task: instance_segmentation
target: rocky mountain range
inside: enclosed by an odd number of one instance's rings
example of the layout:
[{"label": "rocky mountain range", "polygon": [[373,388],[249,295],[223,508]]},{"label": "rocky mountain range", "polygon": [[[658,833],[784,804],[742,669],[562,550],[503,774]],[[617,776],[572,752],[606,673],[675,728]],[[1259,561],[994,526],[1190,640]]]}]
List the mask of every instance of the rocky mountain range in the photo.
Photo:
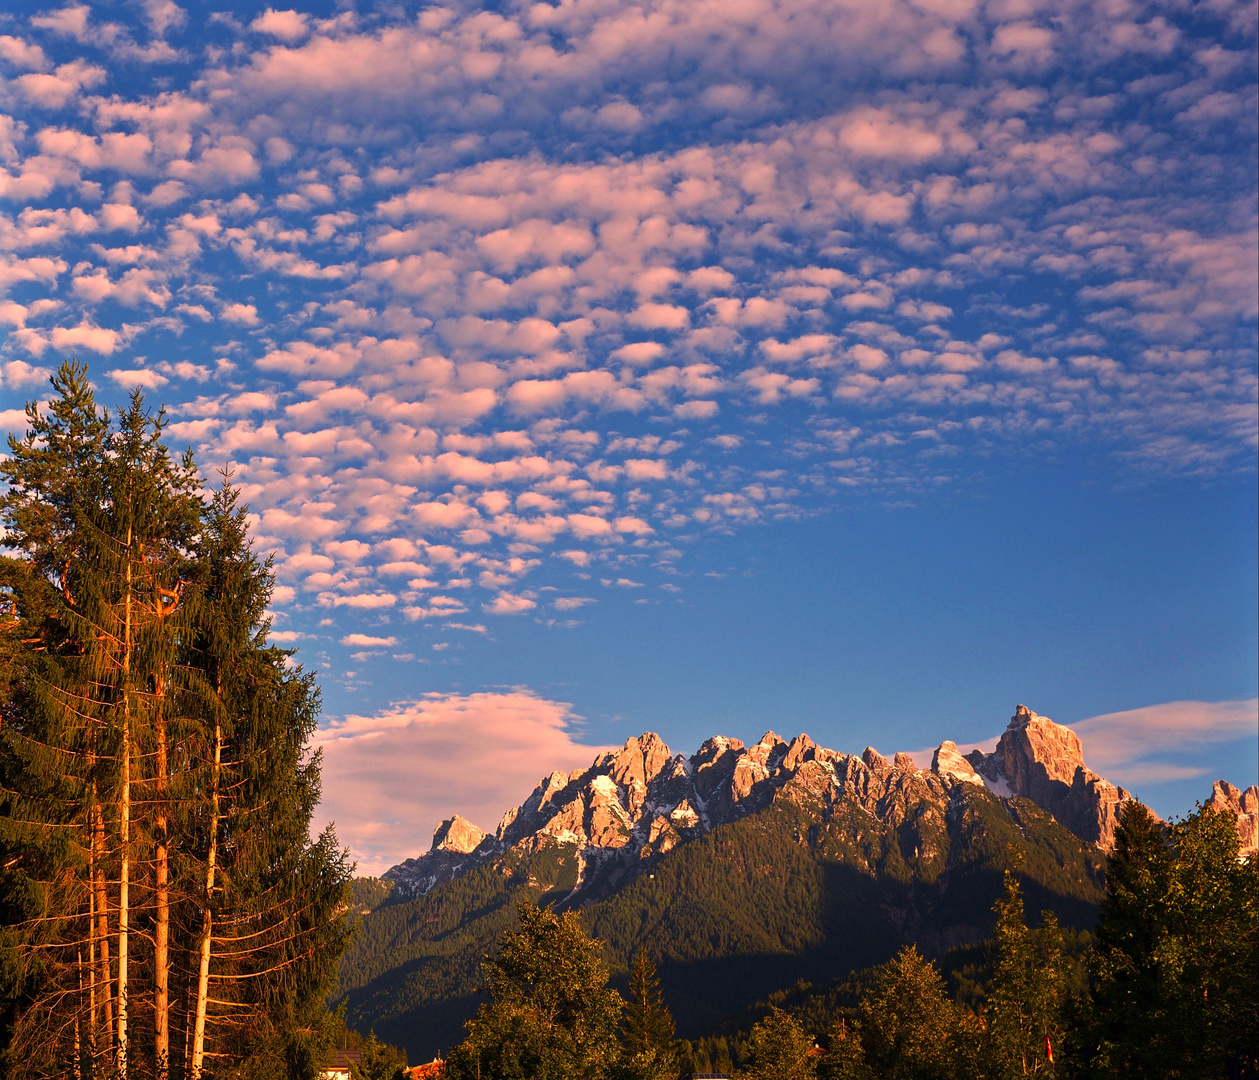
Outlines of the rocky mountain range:
[{"label": "rocky mountain range", "polygon": [[[440,823],[428,852],[390,869],[383,877],[396,883],[400,896],[415,897],[515,848],[534,849],[549,841],[573,846],[579,863],[574,898],[590,899],[610,893],[653,858],[719,826],[747,816],[776,799],[816,804],[826,815],[846,801],[893,829],[903,825],[908,808],[936,804],[925,813],[944,814],[957,784],[981,785],[998,798],[1025,797],[1080,839],[1109,852],[1122,803],[1133,796],[1086,767],[1081,741],[1070,729],[1019,705],[992,753],[972,752],[964,757],[950,740],[936,748],[929,770],[920,769],[910,755],[898,752],[890,761],[868,746],[860,756],[825,749],[802,733],[788,742],[770,730],[752,747],[728,737],[710,737],[693,756],[674,755],[656,733],[629,739],[619,751],[599,756],[588,769],[546,776],[522,804],[506,813],[493,835],[457,815]],[[1236,815],[1244,854],[1259,849],[1259,788],[1240,789],[1222,780],[1215,785],[1210,805]]]},{"label": "rocky mountain range", "polygon": [[[524,900],[579,910],[588,931],[601,940],[614,980],[622,980],[637,949],[646,949],[682,1036],[710,1032],[756,1002],[795,986],[822,987],[889,958],[906,942],[943,961],[980,946],[992,933],[992,907],[1007,869],[1016,866],[1030,914],[1051,909],[1071,934],[1086,934],[1095,923],[1119,809],[1131,795],[1086,767],[1080,741],[1072,731],[1020,705],[991,753],[962,754],[952,742],[941,743],[924,769],[911,755],[846,754],[820,747],[803,734],[786,741],[771,731],[750,747],[733,738],[711,737],[692,756],[674,755],[657,735],[646,733],[580,771],[550,774],[488,834],[458,815],[440,823],[429,851],[389,870],[389,897],[366,904],[358,931],[340,966],[340,996],[352,1024],[425,1057],[455,1043],[481,999],[481,960],[515,919],[515,905]],[[1244,851],[1256,850],[1259,794],[1219,782],[1211,805],[1235,817]]]}]

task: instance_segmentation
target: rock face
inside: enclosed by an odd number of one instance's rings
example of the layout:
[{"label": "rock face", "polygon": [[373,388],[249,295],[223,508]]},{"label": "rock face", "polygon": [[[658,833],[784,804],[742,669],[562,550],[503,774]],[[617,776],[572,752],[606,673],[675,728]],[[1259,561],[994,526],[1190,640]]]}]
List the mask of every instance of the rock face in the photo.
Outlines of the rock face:
[{"label": "rock face", "polygon": [[995,793],[1026,797],[1054,815],[1058,821],[1077,836],[1109,852],[1118,820],[1119,807],[1133,796],[1086,768],[1080,739],[1069,729],[1020,705],[991,755],[975,751],[969,755],[969,763]]},{"label": "rock face", "polygon": [[429,852],[418,858],[410,859],[386,872],[384,877],[395,882],[410,895],[421,895],[437,885],[450,880],[475,864],[475,860],[469,858],[484,844],[488,836],[473,823],[457,814],[440,823],[435,830]]},{"label": "rock face", "polygon": [[[788,742],[770,730],[752,747],[732,738],[710,737],[693,756],[674,755],[656,733],[629,739],[619,751],[600,755],[587,770],[546,776],[522,804],[506,812],[492,836],[457,815],[438,826],[429,852],[386,871],[402,897],[422,895],[438,884],[514,850],[533,851],[552,843],[574,846],[579,870],[575,891],[584,901],[608,894],[659,854],[782,799],[808,807],[824,817],[856,809],[897,830],[912,817],[914,858],[929,858],[933,820],[942,825],[957,795],[983,785],[1016,816],[1015,797],[1028,798],[1080,839],[1110,851],[1121,805],[1132,796],[1086,767],[1079,738],[1070,730],[1019,705],[991,755],[976,751],[964,757],[952,741],[944,741],[935,751],[930,770],[920,770],[911,756],[900,752],[890,761],[869,746],[859,757],[822,748],[802,733]],[[1259,818],[1259,788],[1245,791],[1217,782],[1211,805],[1237,815],[1243,851],[1255,851]]]},{"label": "rock face", "polygon": [[1259,853],[1259,786],[1252,785],[1244,791],[1228,782],[1221,780],[1214,783],[1211,799],[1206,803],[1218,812],[1235,815],[1239,840],[1239,856],[1244,857]]},{"label": "rock face", "polygon": [[569,775],[557,772],[545,777],[523,803],[505,813],[495,834],[487,835],[457,815],[438,826],[430,852],[391,868],[384,876],[397,883],[400,896],[417,896],[475,866],[515,849],[534,850],[548,843],[572,844],[580,865],[576,891],[591,899],[607,893],[652,858],[720,825],[751,814],[780,798],[830,808],[849,802],[893,826],[901,824],[909,807],[925,800],[944,814],[951,780],[917,768],[912,758],[901,753],[891,762],[869,749],[863,759],[819,747],[803,734],[788,742],[771,731],[749,748],[736,738],[710,737],[691,758],[672,754],[656,733],[629,739],[619,751],[598,757],[589,769]]},{"label": "rock face", "polygon": [[940,744],[934,753],[931,767],[931,771],[945,779],[980,784],[984,781],[977,774],[969,761],[959,751],[954,741],[946,740]]},{"label": "rock face", "polygon": [[442,822],[434,833],[432,849],[465,855],[474,851],[485,838],[486,834],[474,824],[457,814]]}]

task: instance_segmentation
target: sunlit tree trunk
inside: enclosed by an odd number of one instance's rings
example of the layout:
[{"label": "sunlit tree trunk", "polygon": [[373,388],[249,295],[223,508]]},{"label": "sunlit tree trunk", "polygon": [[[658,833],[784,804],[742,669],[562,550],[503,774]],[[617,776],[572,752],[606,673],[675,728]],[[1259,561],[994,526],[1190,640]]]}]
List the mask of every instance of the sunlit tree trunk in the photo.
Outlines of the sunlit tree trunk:
[{"label": "sunlit tree trunk", "polygon": [[102,809],[93,784],[92,837],[94,851],[92,888],[95,897],[96,939],[99,946],[99,983],[102,1000],[103,1035],[106,1042],[112,1044],[115,1037],[112,987],[113,981],[110,957],[108,899],[103,862],[105,847],[105,827]]},{"label": "sunlit tree trunk", "polygon": [[156,913],[154,942],[155,1070],[156,1080],[168,1080],[170,1055],[169,960],[170,899],[169,890],[167,791],[168,772],[165,716],[162,688],[159,683],[155,713],[156,755],[155,890]]},{"label": "sunlit tree trunk", "polygon": [[120,862],[118,936],[118,1015],[116,1057],[118,1075],[123,1080],[128,1080],[128,968],[130,903],[129,890],[130,881],[131,771],[132,744],[130,694],[132,616],[132,564],[130,556],[132,529],[128,522],[126,540],[123,644],[121,670],[122,712],[121,749],[121,781],[119,815]]},{"label": "sunlit tree trunk", "polygon": [[199,948],[199,964],[191,1060],[189,1072],[192,1080],[200,1080],[203,1066],[212,932],[212,901],[216,872],[217,842],[220,811],[219,792],[222,745],[222,732],[221,721],[215,720],[214,753],[211,786],[211,817],[202,913],[202,924]]}]

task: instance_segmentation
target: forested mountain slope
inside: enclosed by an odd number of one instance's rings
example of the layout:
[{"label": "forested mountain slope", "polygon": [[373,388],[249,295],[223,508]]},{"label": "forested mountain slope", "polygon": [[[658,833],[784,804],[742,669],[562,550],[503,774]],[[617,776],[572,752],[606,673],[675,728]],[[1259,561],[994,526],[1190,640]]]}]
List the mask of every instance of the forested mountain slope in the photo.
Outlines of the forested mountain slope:
[{"label": "forested mountain slope", "polygon": [[366,916],[342,967],[341,984],[351,1023],[424,1056],[459,1041],[462,1023],[476,1008],[480,958],[515,917],[514,904],[523,897],[580,909],[591,932],[606,941],[607,961],[620,973],[641,945],[658,967],[665,996],[683,1035],[708,1029],[724,1016],[802,978],[819,984],[886,958],[909,940],[930,954],[987,937],[1011,847],[1022,853],[1021,877],[1031,911],[1051,907],[1067,925],[1091,926],[1103,886],[1104,852],[1117,805],[1129,796],[1084,767],[1078,739],[1065,728],[1020,707],[993,755],[965,758],[943,743],[930,770],[920,770],[906,754],[890,762],[868,749],[860,758],[825,750],[800,735],[788,744],[771,733],[751,748],[729,739],[710,739],[693,758],[672,757],[657,736],[645,735],[579,774],[551,776],[489,837],[459,819],[442,824],[429,854],[390,871],[399,898]]}]

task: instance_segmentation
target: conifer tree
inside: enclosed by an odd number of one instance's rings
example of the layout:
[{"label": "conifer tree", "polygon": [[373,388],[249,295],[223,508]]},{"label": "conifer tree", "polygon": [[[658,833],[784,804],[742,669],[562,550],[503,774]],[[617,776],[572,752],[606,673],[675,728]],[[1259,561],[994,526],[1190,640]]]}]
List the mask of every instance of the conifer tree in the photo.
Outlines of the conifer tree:
[{"label": "conifer tree", "polygon": [[42,655],[23,692],[24,708],[5,731],[16,794],[8,824],[27,849],[28,879],[42,895],[40,918],[28,921],[31,986],[41,987],[16,1033],[26,1067],[59,1060],[94,1069],[109,1059],[119,1077],[128,1077],[134,1039],[133,1006],[149,992],[132,985],[136,919],[150,916],[131,887],[137,866],[148,863],[151,837],[132,819],[136,788],[150,764],[140,735],[147,729],[173,653],[177,621],[167,621],[177,602],[182,550],[196,523],[195,475],[189,462],[175,463],[160,442],[163,418],[150,416],[136,394],[114,428],[97,412],[82,371],[70,365],[58,373],[63,396],[4,464],[11,488],[3,507],[12,546],[28,551],[33,572],[55,573],[60,596],[55,620],[45,620],[37,647]]},{"label": "conifer tree", "polygon": [[621,1027],[620,1041],[627,1068],[640,1080],[655,1080],[676,1074],[676,1054],[673,1047],[674,1027],[672,1018],[664,1003],[655,969],[641,947],[635,955],[630,973],[629,996]]},{"label": "conifer tree", "polygon": [[0,643],[0,675],[6,692],[0,740],[0,845],[6,856],[0,880],[0,912],[10,920],[0,941],[0,989],[14,1009],[7,1058],[12,1075],[178,1079],[200,1075],[211,1054],[218,1072],[236,1061],[258,1075],[314,1076],[329,1032],[324,1000],[349,927],[343,918],[349,868],[330,831],[311,844],[307,828],[319,794],[319,756],[305,753],[319,707],[313,679],[267,642],[271,573],[249,548],[245,510],[228,484],[206,505],[192,459],[174,460],[162,443],[163,415],[150,413],[137,392],[114,424],[96,407],[84,368],[68,363],[58,371],[48,412],[29,407],[30,429],[1,467],[10,489],[0,502],[8,543],[25,557],[0,563],[0,606],[9,608]]}]

